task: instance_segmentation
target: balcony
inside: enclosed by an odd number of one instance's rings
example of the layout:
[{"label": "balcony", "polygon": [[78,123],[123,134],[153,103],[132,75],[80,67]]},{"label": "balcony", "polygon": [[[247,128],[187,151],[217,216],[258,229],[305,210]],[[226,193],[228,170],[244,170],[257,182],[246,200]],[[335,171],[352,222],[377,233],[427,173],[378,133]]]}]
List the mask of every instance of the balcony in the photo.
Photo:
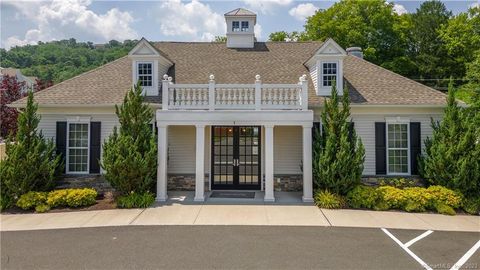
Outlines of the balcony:
[{"label": "balcony", "polygon": [[178,84],[172,83],[172,78],[165,74],[162,81],[162,110],[208,110],[212,111],[217,110],[307,110],[308,106],[308,88],[306,75],[300,76],[298,84],[262,84],[259,74],[255,76],[255,83],[251,84],[216,84],[214,75],[210,75],[208,84]]}]

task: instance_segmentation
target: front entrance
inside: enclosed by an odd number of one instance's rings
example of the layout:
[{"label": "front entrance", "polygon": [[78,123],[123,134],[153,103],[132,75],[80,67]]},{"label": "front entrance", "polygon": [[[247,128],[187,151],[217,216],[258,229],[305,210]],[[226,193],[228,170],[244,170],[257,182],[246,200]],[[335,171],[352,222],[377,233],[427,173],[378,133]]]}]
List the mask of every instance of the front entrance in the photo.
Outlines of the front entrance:
[{"label": "front entrance", "polygon": [[212,160],[211,164],[212,178],[212,189],[220,189],[259,190],[261,187],[260,183],[261,177],[261,128],[258,126],[212,126]]}]

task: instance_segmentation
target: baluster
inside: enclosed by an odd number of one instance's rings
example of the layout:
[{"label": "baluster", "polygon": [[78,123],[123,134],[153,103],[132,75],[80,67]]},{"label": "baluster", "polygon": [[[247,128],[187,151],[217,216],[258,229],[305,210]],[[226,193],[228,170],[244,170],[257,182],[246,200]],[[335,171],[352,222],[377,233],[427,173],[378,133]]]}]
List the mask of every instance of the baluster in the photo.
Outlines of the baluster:
[{"label": "baluster", "polygon": [[289,104],[291,105],[295,105],[295,89],[290,89],[290,100]]}]

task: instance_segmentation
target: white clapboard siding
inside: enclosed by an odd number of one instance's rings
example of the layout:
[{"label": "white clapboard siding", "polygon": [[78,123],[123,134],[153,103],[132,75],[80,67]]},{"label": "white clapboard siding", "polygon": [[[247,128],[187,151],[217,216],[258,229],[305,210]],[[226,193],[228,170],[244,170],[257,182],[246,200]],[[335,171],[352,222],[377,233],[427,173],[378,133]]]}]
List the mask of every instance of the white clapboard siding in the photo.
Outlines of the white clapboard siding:
[{"label": "white clapboard siding", "polygon": [[[168,137],[168,143],[169,147],[168,152],[168,173],[177,174],[195,174],[195,170],[196,132],[196,126],[169,126]],[[205,144],[204,169],[207,174],[210,170],[210,157],[211,153],[210,148],[210,128],[208,125],[205,129]]]},{"label": "white clapboard siding", "polygon": [[[53,114],[41,114],[41,119],[38,128],[43,134],[45,138],[56,140],[56,122],[66,122],[69,115]],[[88,115],[88,117],[91,117],[91,122],[101,122],[101,138],[102,144],[112,133],[115,126],[119,126],[118,117],[114,114],[100,114],[96,115],[94,114],[92,115]],[[101,152],[101,158],[103,155],[103,146]]]},{"label": "white clapboard siding", "polygon": [[302,128],[299,126],[275,126],[274,129],[274,174],[302,174],[301,168],[302,156]]},{"label": "white clapboard siding", "polygon": [[[365,161],[363,175],[375,175],[375,122],[385,122],[385,117],[391,117],[392,115],[370,115],[353,115],[352,118],[354,122],[354,125],[356,132],[360,137],[365,148]],[[410,122],[421,122],[421,128],[422,152],[424,151],[424,142],[426,138],[432,134],[431,121],[430,122],[431,117],[437,120],[441,117],[438,115],[414,114],[416,115],[402,115],[401,117],[410,119]]]},{"label": "white clapboard siding", "polygon": [[309,67],[310,72],[310,76],[314,86],[315,91],[317,91],[318,87],[318,74],[317,65],[316,65]]}]

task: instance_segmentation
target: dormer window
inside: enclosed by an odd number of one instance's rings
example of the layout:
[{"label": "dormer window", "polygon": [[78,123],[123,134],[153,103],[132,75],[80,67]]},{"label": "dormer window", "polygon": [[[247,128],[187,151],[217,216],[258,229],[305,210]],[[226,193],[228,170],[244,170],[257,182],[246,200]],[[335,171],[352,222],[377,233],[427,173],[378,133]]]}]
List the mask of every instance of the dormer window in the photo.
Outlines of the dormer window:
[{"label": "dormer window", "polygon": [[153,86],[153,63],[151,62],[141,62],[137,64],[137,81],[142,85],[140,86],[149,87]]},{"label": "dormer window", "polygon": [[232,24],[232,32],[239,32],[240,30],[240,22],[238,21],[233,21]]},{"label": "dormer window", "polygon": [[337,80],[337,63],[335,62],[323,62],[322,65],[322,86],[324,87],[328,87],[333,85],[333,82]]},{"label": "dormer window", "polygon": [[243,32],[247,32],[249,27],[249,22],[247,21],[242,21],[241,24],[241,31]]}]

